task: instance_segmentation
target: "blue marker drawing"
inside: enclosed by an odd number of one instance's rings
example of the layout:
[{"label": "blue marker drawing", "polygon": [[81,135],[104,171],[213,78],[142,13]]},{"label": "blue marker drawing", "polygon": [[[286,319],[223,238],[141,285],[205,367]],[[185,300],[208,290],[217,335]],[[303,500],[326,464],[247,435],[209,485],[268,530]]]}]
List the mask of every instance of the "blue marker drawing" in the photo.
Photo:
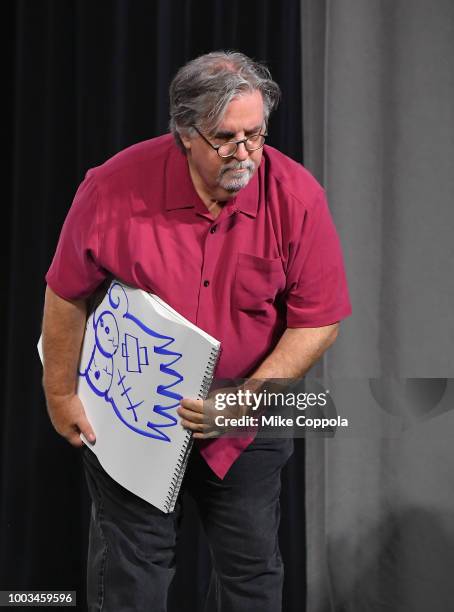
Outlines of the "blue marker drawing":
[{"label": "blue marker drawing", "polygon": [[[126,292],[120,283],[112,283],[105,300],[101,303],[102,311],[98,313],[98,308],[93,314],[91,320],[94,334],[93,345],[88,351],[89,357],[87,365],[79,371],[79,376],[84,378],[92,392],[110,405],[121,422],[138,434],[166,442],[172,441],[165,429],[177,426],[177,419],[172,413],[178,406],[182,397],[175,388],[185,379],[177,369],[182,354],[172,349],[176,338],[161,334],[149,327],[129,310],[129,300]],[[151,352],[159,357],[152,360],[155,369],[159,363],[160,382],[154,387],[147,388],[147,380],[153,379],[149,371]],[[120,329],[129,329],[121,334]]]},{"label": "blue marker drawing", "polygon": [[130,387],[126,388],[125,383],[126,376],[121,374],[121,373],[118,369],[118,380],[117,384],[120,386],[121,384],[122,391],[121,396],[126,398],[128,403],[127,410],[132,410],[134,417],[135,422],[138,422],[137,414],[135,409],[143,404],[143,400],[135,404],[132,403],[129,393],[132,388]]},{"label": "blue marker drawing", "polygon": [[141,367],[143,365],[149,365],[148,356],[148,351],[146,346],[139,347],[139,339],[131,334],[125,333],[125,342],[122,343],[122,355],[126,360],[126,368],[128,372],[142,372]]}]

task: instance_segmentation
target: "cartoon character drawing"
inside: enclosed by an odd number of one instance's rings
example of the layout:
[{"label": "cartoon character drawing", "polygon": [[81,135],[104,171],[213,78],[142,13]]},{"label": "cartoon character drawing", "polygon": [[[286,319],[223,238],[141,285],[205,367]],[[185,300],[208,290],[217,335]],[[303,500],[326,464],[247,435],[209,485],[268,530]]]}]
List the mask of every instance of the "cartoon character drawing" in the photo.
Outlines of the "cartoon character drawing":
[{"label": "cartoon character drawing", "polygon": [[[170,438],[164,430],[177,424],[176,418],[173,413],[183,397],[172,389],[182,381],[184,377],[173,367],[183,356],[169,347],[176,341],[173,337],[160,334],[146,325],[129,310],[129,303],[126,291],[118,282],[113,282],[100,307],[91,315],[88,324],[92,328],[93,348],[89,347],[89,356],[86,365],[82,365],[79,375],[85,379],[93,393],[110,404],[121,422],[138,434],[164,441],[170,442]],[[163,360],[152,365],[163,375],[154,389],[143,384],[143,376],[147,382],[152,352]]]},{"label": "cartoon character drawing", "polygon": [[114,363],[114,356],[119,348],[120,336],[117,321],[112,313],[108,311],[104,311],[98,316],[93,316],[93,322],[95,337],[95,344],[86,370],[84,374],[89,385],[94,392],[101,397],[107,394],[111,387],[113,381]]}]

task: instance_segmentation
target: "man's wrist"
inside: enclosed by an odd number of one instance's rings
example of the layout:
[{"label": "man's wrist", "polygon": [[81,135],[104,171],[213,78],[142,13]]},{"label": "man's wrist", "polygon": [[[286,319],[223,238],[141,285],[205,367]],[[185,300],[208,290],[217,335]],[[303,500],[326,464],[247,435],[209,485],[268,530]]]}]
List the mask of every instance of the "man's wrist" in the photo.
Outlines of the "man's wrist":
[{"label": "man's wrist", "polygon": [[45,382],[43,385],[47,402],[52,404],[63,403],[68,401],[72,399],[76,396],[76,392],[74,390],[70,391],[60,391],[47,388]]}]

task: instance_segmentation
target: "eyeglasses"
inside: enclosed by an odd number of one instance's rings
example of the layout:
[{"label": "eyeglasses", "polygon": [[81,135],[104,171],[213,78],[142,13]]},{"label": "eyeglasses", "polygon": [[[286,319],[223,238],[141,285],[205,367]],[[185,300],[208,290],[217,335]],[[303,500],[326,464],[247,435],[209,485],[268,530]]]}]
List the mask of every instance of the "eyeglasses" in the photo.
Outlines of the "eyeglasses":
[{"label": "eyeglasses", "polygon": [[231,141],[221,144],[214,145],[204,136],[196,126],[193,127],[206,143],[216,151],[221,158],[228,158],[233,156],[236,152],[239,144],[243,143],[248,152],[252,152],[263,147],[264,145],[267,134],[263,134],[259,133],[237,141]]}]

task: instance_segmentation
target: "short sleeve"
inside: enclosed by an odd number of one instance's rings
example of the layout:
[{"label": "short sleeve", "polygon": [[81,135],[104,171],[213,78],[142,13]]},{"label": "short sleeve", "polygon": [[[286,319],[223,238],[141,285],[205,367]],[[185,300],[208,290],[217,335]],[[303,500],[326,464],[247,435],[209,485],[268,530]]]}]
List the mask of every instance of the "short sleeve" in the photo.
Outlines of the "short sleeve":
[{"label": "short sleeve", "polygon": [[77,191],[70,209],[64,223],[52,263],[46,275],[46,281],[49,286],[56,294],[65,299],[81,299],[89,296],[108,275],[99,262],[99,197],[92,171],[88,171]]},{"label": "short sleeve", "polygon": [[304,217],[301,224],[295,224],[298,234],[293,237],[292,251],[287,272],[287,292],[286,296],[287,318],[287,327],[320,327],[337,322],[351,314],[351,308],[340,242],[328,206],[324,191],[320,189],[314,205],[304,211]]}]

